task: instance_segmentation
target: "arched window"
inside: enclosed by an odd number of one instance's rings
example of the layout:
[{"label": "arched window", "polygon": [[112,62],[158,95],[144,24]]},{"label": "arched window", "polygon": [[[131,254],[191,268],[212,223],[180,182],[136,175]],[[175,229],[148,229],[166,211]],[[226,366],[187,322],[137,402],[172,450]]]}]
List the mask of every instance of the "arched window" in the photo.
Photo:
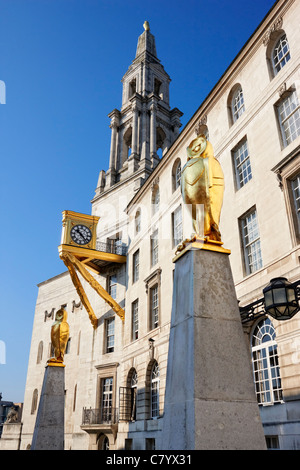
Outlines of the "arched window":
[{"label": "arched window", "polygon": [[158,418],[159,416],[159,392],[160,376],[160,372],[159,367],[157,362],[155,361],[152,367],[151,374],[151,418]]},{"label": "arched window", "polygon": [[282,391],[279,364],[278,361],[277,346],[275,329],[271,321],[267,318],[259,322],[255,328],[252,335],[252,359],[254,378],[255,388],[258,404],[264,405],[267,404],[273,404],[282,401]]},{"label": "arched window", "polygon": [[234,93],[232,98],[231,105],[232,119],[235,123],[244,112],[245,110],[243,91],[240,85]]},{"label": "arched window", "polygon": [[141,228],[141,211],[142,210],[138,209],[135,215],[135,234],[138,234],[140,232]]},{"label": "arched window", "polygon": [[36,388],[33,393],[32,399],[31,414],[34,414],[37,408],[38,396],[38,391]]},{"label": "arched window", "polygon": [[172,170],[172,190],[175,191],[179,186],[180,188],[181,176],[181,163],[180,159],[177,159],[174,164]]},{"label": "arched window", "polygon": [[159,208],[160,201],[160,197],[159,186],[157,185],[155,185],[152,192],[152,213],[153,215],[158,212]]},{"label": "arched window", "polygon": [[43,341],[40,341],[38,348],[37,359],[37,364],[38,364],[42,361],[43,351]]},{"label": "arched window", "polygon": [[287,40],[287,38],[285,32],[279,39],[276,43],[273,49],[272,56],[272,60],[273,70],[274,76],[283,68],[290,58],[290,53],[289,44]]}]

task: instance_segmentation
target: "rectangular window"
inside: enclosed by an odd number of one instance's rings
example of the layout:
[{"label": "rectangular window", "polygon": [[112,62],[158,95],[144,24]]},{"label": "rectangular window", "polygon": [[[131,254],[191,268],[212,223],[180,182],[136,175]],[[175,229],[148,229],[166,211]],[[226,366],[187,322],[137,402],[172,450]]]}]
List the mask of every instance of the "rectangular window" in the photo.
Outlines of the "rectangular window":
[{"label": "rectangular window", "polygon": [[150,319],[151,329],[158,327],[159,315],[158,291],[158,285],[154,285],[150,290]]},{"label": "rectangular window", "polygon": [[293,194],[294,204],[297,222],[297,231],[299,234],[300,230],[300,175],[299,173],[291,182],[292,192]]},{"label": "rectangular window", "polygon": [[262,267],[262,259],[260,241],[259,230],[258,226],[257,213],[255,209],[246,215],[240,220],[241,224],[241,233],[242,241],[244,252],[244,257],[246,272],[247,275],[256,271]]},{"label": "rectangular window", "polygon": [[280,449],[278,436],[265,436],[267,449],[275,449],[279,450]]},{"label": "rectangular window", "polygon": [[138,339],[138,299],[132,303],[132,340],[134,340]]},{"label": "rectangular window", "polygon": [[117,279],[116,275],[112,275],[108,276],[108,292],[113,299],[116,299],[117,289]]},{"label": "rectangular window", "polygon": [[113,318],[111,318],[106,320],[106,353],[110,353],[114,351],[114,337],[115,319]]},{"label": "rectangular window", "polygon": [[151,265],[154,266],[158,261],[158,230],[156,230],[151,237]]},{"label": "rectangular window", "polygon": [[237,190],[244,186],[247,182],[251,180],[252,174],[249,154],[247,140],[245,140],[237,146],[233,151],[233,158],[236,178],[236,182]]},{"label": "rectangular window", "polygon": [[286,98],[282,100],[278,107],[278,114],[284,146],[288,145],[300,135],[300,108],[296,91],[290,93]]},{"label": "rectangular window", "polygon": [[101,414],[102,422],[107,422],[111,421],[112,415],[112,411],[113,389],[113,380],[112,376],[107,378],[102,379],[102,391],[101,410]]},{"label": "rectangular window", "polygon": [[172,214],[172,219],[173,239],[173,246],[176,246],[181,243],[183,237],[182,224],[182,210],[180,205]]},{"label": "rectangular window", "polygon": [[133,283],[139,280],[139,250],[137,250],[133,255]]}]

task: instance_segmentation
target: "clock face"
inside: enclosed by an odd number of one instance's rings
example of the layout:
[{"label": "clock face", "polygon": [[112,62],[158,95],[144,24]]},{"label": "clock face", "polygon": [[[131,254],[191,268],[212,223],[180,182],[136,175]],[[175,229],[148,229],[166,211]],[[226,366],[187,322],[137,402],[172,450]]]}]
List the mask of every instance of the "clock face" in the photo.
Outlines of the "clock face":
[{"label": "clock face", "polygon": [[92,237],[92,233],[90,229],[84,225],[80,224],[73,226],[70,232],[71,237],[73,241],[77,244],[81,245],[85,245],[89,243],[91,241]]}]

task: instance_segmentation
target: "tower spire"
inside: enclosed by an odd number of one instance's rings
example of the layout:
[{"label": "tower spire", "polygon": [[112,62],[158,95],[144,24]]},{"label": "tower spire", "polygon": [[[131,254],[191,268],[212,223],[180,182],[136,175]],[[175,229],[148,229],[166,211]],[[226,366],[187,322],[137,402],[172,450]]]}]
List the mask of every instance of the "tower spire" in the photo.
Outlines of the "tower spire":
[{"label": "tower spire", "polygon": [[114,109],[109,115],[111,122],[111,146],[108,172],[101,172],[96,194],[104,192],[118,182],[126,180],[134,175],[141,181],[146,179],[158,163],[161,155],[165,153],[177,137],[181,125],[180,118],[183,114],[176,108],[171,110],[169,104],[169,84],[171,80],[157,57],[155,39],[154,35],[150,31],[149,21],[143,23],[144,31],[139,37],[135,57],[122,79],[123,87],[121,111]]},{"label": "tower spire", "polygon": [[150,62],[155,62],[159,63],[160,62],[157,56],[155,39],[154,35],[150,31],[149,21],[145,21],[143,25],[144,29],[143,33],[139,36],[138,41],[135,59],[135,61],[140,61],[147,60]]}]

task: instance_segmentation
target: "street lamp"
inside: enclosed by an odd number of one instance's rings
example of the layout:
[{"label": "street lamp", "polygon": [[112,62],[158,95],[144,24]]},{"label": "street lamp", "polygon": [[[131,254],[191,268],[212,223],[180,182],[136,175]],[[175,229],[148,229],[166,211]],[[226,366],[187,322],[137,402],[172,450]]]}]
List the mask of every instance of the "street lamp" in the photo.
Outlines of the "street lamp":
[{"label": "street lamp", "polygon": [[299,310],[299,306],[297,296],[296,286],[287,281],[287,279],[283,277],[279,277],[277,278],[271,279],[270,284],[263,289],[265,308],[265,312],[277,320],[287,320],[292,318]]}]

